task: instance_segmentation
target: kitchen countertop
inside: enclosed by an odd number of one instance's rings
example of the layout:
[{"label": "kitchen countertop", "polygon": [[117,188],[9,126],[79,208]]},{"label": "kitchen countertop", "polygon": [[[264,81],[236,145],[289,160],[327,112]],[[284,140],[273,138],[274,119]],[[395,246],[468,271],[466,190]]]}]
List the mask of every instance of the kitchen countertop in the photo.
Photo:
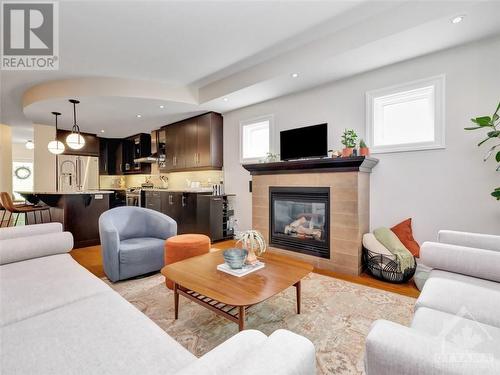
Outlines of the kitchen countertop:
[{"label": "kitchen countertop", "polygon": [[158,191],[177,192],[181,192],[200,193],[210,193],[212,192],[212,188],[200,188],[196,189],[192,188],[176,189],[153,188],[145,188],[144,191]]},{"label": "kitchen countertop", "polygon": [[189,188],[177,189],[161,188],[155,187],[157,188],[150,188],[132,187],[129,187],[125,188],[106,188],[104,189],[114,190],[112,191],[121,190],[130,190],[130,189],[146,191],[160,191],[171,192],[202,193],[210,193],[212,192],[212,188]]},{"label": "kitchen countertop", "polygon": [[110,190],[88,190],[86,191],[30,191],[32,192],[26,191],[16,191],[17,193],[21,194],[42,195],[40,194],[49,195],[82,195],[89,194],[87,195],[94,194],[110,194],[114,192]]}]

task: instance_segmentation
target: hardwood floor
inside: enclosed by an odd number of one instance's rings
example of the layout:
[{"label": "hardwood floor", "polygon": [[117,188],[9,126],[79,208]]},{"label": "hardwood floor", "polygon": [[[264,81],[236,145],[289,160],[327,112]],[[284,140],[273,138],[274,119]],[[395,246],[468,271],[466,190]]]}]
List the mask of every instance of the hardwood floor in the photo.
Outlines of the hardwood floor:
[{"label": "hardwood floor", "polygon": [[[381,281],[374,278],[366,273],[357,276],[353,276],[315,268],[313,272],[327,276],[344,280],[350,282],[359,284],[415,298],[419,296],[420,293],[411,279],[408,283],[399,284],[394,284]],[[101,253],[100,252],[100,246],[91,246],[72,250],[70,253],[76,261],[95,275],[99,277],[104,277],[105,275],[103,270]],[[234,247],[236,241],[231,240],[214,243],[211,247],[221,250]],[[283,261],[293,263],[295,259],[274,254],[266,253],[266,257],[278,258]]]}]

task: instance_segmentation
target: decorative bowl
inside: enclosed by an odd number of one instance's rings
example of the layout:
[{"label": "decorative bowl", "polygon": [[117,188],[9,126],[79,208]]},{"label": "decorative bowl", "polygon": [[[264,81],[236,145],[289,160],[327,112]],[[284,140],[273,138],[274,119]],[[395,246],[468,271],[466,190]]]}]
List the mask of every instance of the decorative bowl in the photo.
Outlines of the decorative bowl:
[{"label": "decorative bowl", "polygon": [[229,249],[224,251],[223,254],[224,259],[226,264],[232,269],[241,269],[245,263],[248,253],[249,252],[245,249],[235,248],[231,248]]}]

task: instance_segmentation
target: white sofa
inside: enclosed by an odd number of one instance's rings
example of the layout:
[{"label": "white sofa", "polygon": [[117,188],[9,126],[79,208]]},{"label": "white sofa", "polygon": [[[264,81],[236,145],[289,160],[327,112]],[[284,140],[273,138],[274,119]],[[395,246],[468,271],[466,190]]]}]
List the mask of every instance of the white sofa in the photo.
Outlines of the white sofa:
[{"label": "white sofa", "polygon": [[102,281],[82,267],[67,253],[73,247],[73,238],[57,224],[42,224],[26,227],[0,229],[0,374],[161,374],[270,374],[311,375],[315,373],[315,352],[313,344],[305,338],[285,330],[278,330],[268,337],[259,331],[249,330],[239,333],[200,358],[196,357],[183,347]]},{"label": "white sofa", "polygon": [[438,243],[430,242],[424,243],[421,249],[421,261],[432,269],[415,306],[415,313],[410,328],[384,320],[375,321],[366,339],[365,368],[367,375],[405,374],[479,374],[483,375],[500,374],[500,236],[450,231],[439,231]]}]

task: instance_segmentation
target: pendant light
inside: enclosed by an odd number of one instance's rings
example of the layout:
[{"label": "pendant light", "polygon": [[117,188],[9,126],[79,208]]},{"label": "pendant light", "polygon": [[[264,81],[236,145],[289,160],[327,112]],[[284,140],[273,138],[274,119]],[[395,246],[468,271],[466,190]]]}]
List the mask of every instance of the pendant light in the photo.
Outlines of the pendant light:
[{"label": "pendant light", "polygon": [[33,150],[35,147],[35,145],[32,140],[28,140],[25,144],[25,148],[29,150]]},{"label": "pendant light", "polygon": [[79,101],[74,99],[70,99],[69,102],[73,104],[74,123],[71,132],[72,133],[68,135],[66,139],[66,143],[71,149],[78,150],[84,147],[85,143],[85,139],[83,137],[80,133],[80,129],[78,125],[77,126],[76,115],[76,104],[77,104],[81,103]]},{"label": "pendant light", "polygon": [[54,140],[49,142],[47,147],[48,147],[49,152],[53,154],[60,154],[64,152],[65,148],[64,144],[61,142],[57,140],[58,119],[58,116],[62,114],[58,112],[51,112],[55,117],[56,135]]}]

